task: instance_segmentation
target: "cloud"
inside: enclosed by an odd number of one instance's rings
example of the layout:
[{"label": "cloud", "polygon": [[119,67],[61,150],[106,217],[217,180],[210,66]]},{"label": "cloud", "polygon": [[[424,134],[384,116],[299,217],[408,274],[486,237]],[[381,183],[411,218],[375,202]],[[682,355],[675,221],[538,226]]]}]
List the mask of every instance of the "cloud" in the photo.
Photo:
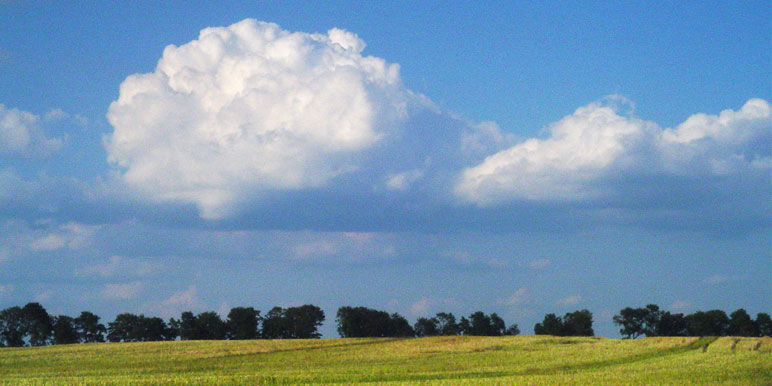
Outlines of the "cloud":
[{"label": "cloud", "polygon": [[550,260],[546,259],[537,259],[531,261],[527,263],[527,267],[531,268],[532,269],[537,269],[537,270],[545,268],[551,264]]},{"label": "cloud", "polygon": [[549,127],[549,137],[545,139],[532,138],[490,156],[478,165],[463,170],[454,192],[466,201],[485,206],[495,205],[510,201],[549,201],[562,202],[583,201],[604,198],[624,190],[624,185],[613,181],[634,177],[708,177],[732,174],[747,174],[759,182],[759,175],[767,183],[771,163],[769,145],[771,131],[769,102],[759,99],[751,99],[738,111],[726,110],[717,115],[695,114],[674,129],[662,129],[658,125],[630,116],[620,115],[618,105],[598,102],[582,107]]},{"label": "cloud", "polygon": [[509,298],[499,299],[499,303],[509,306],[515,306],[525,304],[528,300],[528,291],[525,287],[521,287],[513,293]]},{"label": "cloud", "polygon": [[56,151],[61,147],[63,143],[62,139],[46,137],[40,121],[40,117],[31,113],[14,108],[8,108],[4,105],[0,103],[0,156],[42,157],[47,156]]},{"label": "cloud", "polygon": [[693,305],[689,302],[681,300],[677,300],[669,307],[674,310],[681,311],[688,309]]},{"label": "cloud", "polygon": [[744,277],[737,275],[724,275],[720,274],[718,275],[714,275],[709,277],[704,280],[705,283],[713,285],[717,285],[740,280]]},{"label": "cloud", "polygon": [[59,226],[57,230],[34,240],[30,245],[30,249],[34,251],[52,251],[64,248],[73,250],[82,248],[88,245],[92,236],[99,228],[99,226],[81,224],[74,222],[70,222]]},{"label": "cloud", "polygon": [[185,290],[177,292],[173,294],[167,299],[163,301],[162,305],[166,306],[181,307],[192,307],[198,304],[197,290],[195,285],[191,285]]},{"label": "cloud", "polygon": [[1,297],[12,292],[16,288],[12,285],[8,284],[0,284],[0,297]]},{"label": "cloud", "polygon": [[124,283],[111,283],[104,286],[101,292],[102,298],[107,299],[128,300],[137,298],[137,297],[145,286],[141,282],[135,281],[134,282]]},{"label": "cloud", "polygon": [[582,301],[582,300],[581,296],[577,295],[571,295],[558,301],[558,304],[561,305],[566,306],[571,305],[575,305]]},{"label": "cloud", "polygon": [[180,46],[167,46],[153,73],[131,75],[121,84],[119,98],[109,107],[108,118],[115,131],[106,139],[109,161],[125,169],[124,180],[153,199],[194,202],[206,218],[222,217],[243,195],[260,191],[300,189],[323,186],[336,176],[357,170],[357,154],[376,145],[391,133],[405,114],[410,94],[402,87],[398,66],[375,57],[361,55],[366,44],[354,34],[336,28],[325,34],[292,33],[272,24],[248,19],[230,26],[204,29],[196,40]]},{"label": "cloud", "polygon": [[104,263],[93,264],[76,270],[76,274],[80,276],[94,276],[109,277],[118,275],[127,276],[125,275],[143,277],[152,275],[158,272],[163,267],[160,263],[156,263],[148,261],[144,261],[137,259],[128,258],[116,255],[109,258]]}]

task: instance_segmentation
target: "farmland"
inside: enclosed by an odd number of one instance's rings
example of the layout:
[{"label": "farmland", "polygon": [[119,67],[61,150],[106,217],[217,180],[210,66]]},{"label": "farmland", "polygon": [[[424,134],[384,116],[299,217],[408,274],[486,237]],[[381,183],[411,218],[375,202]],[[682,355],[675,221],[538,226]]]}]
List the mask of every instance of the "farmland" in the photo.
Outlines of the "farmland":
[{"label": "farmland", "polygon": [[64,345],[30,348],[0,348],[0,385],[303,385],[326,384],[365,385],[717,385],[772,385],[772,338],[691,338],[687,337],[626,340],[599,338],[561,338],[544,336],[482,337],[453,336],[415,339],[366,338],[360,339],[217,341],[190,341]]}]

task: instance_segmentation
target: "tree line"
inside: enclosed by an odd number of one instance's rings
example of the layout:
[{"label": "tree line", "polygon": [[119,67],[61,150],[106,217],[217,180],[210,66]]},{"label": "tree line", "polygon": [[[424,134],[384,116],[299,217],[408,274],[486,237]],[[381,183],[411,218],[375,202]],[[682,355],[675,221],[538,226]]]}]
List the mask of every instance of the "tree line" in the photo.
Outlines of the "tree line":
[{"label": "tree line", "polygon": [[772,319],[768,313],[758,313],[754,321],[745,309],[739,309],[733,312],[728,316],[723,310],[698,311],[687,315],[662,310],[655,304],[650,304],[644,307],[634,308],[628,307],[621,310],[619,314],[613,317],[613,323],[621,327],[619,333],[628,338],[663,336],[742,336],[749,337],[772,336]]},{"label": "tree line", "polygon": [[32,302],[23,307],[15,306],[0,311],[0,347],[41,346],[51,344],[93,343],[102,342],[134,342],[180,340],[267,339],[290,339],[294,338],[311,339],[322,337],[318,330],[325,318],[324,312],[318,306],[308,305],[287,308],[275,307],[263,316],[259,311],[251,307],[233,307],[224,320],[215,312],[209,311],[196,314],[188,311],[182,313],[178,319],[172,318],[167,322],[159,317],[149,317],[142,314],[122,313],[116,316],[114,321],[104,324],[100,322],[100,317],[86,310],[75,318],[64,315],[51,316],[41,304]]},{"label": "tree line", "polygon": [[[100,317],[86,310],[76,317],[63,315],[51,316],[40,303],[32,302],[23,307],[15,306],[0,311],[0,347],[40,346],[51,344],[91,343],[102,342],[136,342],[177,340],[306,339],[320,338],[319,328],[325,320],[325,313],[318,307],[310,304],[289,308],[274,307],[264,315],[252,307],[233,307],[224,320],[214,311],[197,313],[187,311],[167,322],[158,317],[148,317],[143,314],[121,313],[106,325],[100,322]],[[441,312],[431,317],[421,317],[412,325],[402,315],[363,307],[339,307],[336,316],[337,330],[341,337],[420,337],[461,335],[472,336],[494,336],[517,335],[521,332],[516,322],[508,326],[497,313],[488,314],[478,311],[459,319],[452,313]],[[721,310],[700,311],[687,315],[660,310],[657,305],[652,304],[639,308],[624,308],[612,320],[621,327],[620,332],[626,338],[661,336],[772,336],[772,320],[768,314],[759,312],[754,321],[744,309],[739,309],[728,316]],[[593,336],[593,314],[586,309],[567,313],[562,317],[551,313],[533,327],[537,335],[570,336]]]}]

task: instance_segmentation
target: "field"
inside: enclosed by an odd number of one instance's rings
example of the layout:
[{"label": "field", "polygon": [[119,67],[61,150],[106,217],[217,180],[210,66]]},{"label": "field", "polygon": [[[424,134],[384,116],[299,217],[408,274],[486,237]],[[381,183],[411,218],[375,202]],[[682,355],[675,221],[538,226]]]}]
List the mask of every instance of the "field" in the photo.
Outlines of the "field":
[{"label": "field", "polygon": [[72,345],[29,348],[0,348],[0,385],[304,385],[327,384],[358,385],[679,385],[772,385],[772,338],[651,338],[636,340],[620,340],[600,338],[562,338],[538,336],[515,337],[444,337],[413,339],[387,339],[264,340],[256,341],[198,341]]}]

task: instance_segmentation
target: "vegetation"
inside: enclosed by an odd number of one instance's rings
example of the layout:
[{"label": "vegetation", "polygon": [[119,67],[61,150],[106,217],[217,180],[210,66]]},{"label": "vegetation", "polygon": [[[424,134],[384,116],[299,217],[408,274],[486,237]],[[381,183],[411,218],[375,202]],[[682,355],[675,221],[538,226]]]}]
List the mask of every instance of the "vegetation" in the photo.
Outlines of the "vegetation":
[{"label": "vegetation", "polygon": [[619,315],[613,316],[614,323],[621,326],[620,333],[627,338],[666,336],[746,336],[750,337],[763,336],[772,336],[772,320],[767,313],[759,313],[754,321],[744,309],[738,309],[729,316],[722,310],[699,311],[685,316],[679,313],[675,314],[660,310],[656,304],[650,304],[645,307],[639,308],[632,308],[628,307],[621,310]]},{"label": "vegetation", "polygon": [[651,385],[718,385],[755,386],[768,385],[772,375],[772,338],[705,338],[687,337],[622,340],[591,337],[561,337],[539,336],[495,337],[446,336],[426,338],[360,338],[354,339],[193,341],[64,345],[44,347],[0,349],[0,385],[30,386],[49,385],[318,385],[326,384],[371,385],[600,385],[606,386]]}]

